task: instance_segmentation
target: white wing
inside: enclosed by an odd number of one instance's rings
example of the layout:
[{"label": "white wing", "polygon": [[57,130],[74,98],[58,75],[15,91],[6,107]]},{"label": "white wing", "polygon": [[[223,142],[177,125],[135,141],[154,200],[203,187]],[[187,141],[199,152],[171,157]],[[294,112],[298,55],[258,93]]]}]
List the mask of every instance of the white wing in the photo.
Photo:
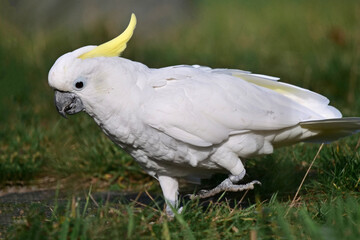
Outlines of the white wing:
[{"label": "white wing", "polygon": [[[198,146],[208,146],[222,142],[232,135],[250,131],[276,130],[293,126],[303,121],[342,116],[337,110],[329,106],[326,98],[311,91],[287,84],[277,82],[275,78],[262,75],[251,74],[240,70],[212,69],[206,67],[192,66],[176,66],[152,70],[152,77],[148,80],[150,84],[155,82],[152,95],[146,99],[141,110],[144,122],[170,136],[187,143]],[[296,101],[299,97],[302,102]],[[315,105],[311,110],[310,105]],[[267,88],[266,84],[272,86]],[[311,101],[315,102],[309,105]]]}]

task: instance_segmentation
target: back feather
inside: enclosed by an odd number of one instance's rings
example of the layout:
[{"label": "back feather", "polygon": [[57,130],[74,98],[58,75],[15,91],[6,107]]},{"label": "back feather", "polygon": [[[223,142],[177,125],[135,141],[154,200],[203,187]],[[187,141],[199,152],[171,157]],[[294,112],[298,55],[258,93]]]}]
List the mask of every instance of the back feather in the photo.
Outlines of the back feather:
[{"label": "back feather", "polygon": [[337,109],[333,107],[328,105],[330,101],[325,97],[319,94],[306,89],[283,82],[278,82],[279,78],[269,76],[260,74],[252,74],[252,73],[239,70],[231,69],[214,69],[213,72],[223,73],[237,77],[256,85],[262,87],[269,89],[289,98],[309,109],[313,110],[324,118],[340,118],[342,117],[341,113]]},{"label": "back feather", "polygon": [[297,86],[282,82],[277,81],[281,78],[258,74],[254,74],[250,72],[236,69],[227,69],[223,68],[211,69],[213,68],[197,65],[179,65],[174,67],[176,68],[187,67],[200,69],[204,71],[213,73],[229,75],[236,77],[253,84],[273,91],[278,93],[294,101],[310,110],[315,112],[323,118],[341,118],[342,116],[341,112],[332,106],[328,105],[330,101],[326,97],[319,94],[303,88]]}]

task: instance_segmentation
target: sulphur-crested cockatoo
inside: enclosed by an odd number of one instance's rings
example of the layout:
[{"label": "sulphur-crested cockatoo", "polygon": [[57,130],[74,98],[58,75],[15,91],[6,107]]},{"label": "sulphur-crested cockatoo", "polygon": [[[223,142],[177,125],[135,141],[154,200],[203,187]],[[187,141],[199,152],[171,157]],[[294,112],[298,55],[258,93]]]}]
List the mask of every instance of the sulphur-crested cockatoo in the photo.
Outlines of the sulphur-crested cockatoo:
[{"label": "sulphur-crested cockatoo", "polygon": [[90,115],[110,139],[130,154],[141,166],[145,171],[159,181],[167,204],[167,214],[172,215],[172,207],[178,207],[178,179],[202,179],[218,172],[228,173],[229,177],[213,190],[199,192],[198,197],[207,197],[222,191],[239,191],[252,188],[259,182],[255,181],[245,184],[237,184],[245,176],[245,170],[242,160],[250,157],[272,153],[274,148],[303,141],[328,142],[352,134],[360,129],[360,118],[344,118],[336,108],[330,106],[327,98],[312,91],[278,81],[278,78],[232,69],[212,69],[208,67],[180,65],[156,69],[149,68],[143,64],[119,57],[133,33],[136,23],[135,15],[132,15],[129,25],[123,33],[111,41],[98,46],[87,46],[65,54],[59,58],[51,68],[48,78],[49,85],[55,90],[55,101],[57,109],[62,116],[84,111]]}]

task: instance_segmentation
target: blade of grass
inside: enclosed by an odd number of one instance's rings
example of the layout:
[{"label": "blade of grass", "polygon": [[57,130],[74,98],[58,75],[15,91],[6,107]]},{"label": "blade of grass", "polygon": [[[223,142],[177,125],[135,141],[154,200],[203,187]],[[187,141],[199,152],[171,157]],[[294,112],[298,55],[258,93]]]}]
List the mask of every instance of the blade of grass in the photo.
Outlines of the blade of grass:
[{"label": "blade of grass", "polygon": [[62,240],[66,240],[68,235],[70,225],[70,221],[69,217],[71,210],[70,211],[71,205],[71,201],[69,200],[67,204],[66,211],[65,220],[62,222],[61,227],[59,234],[59,239]]},{"label": "blade of grass", "polygon": [[162,235],[163,239],[168,240],[170,240],[171,239],[170,234],[170,233],[167,220],[165,219],[164,218],[162,225],[163,226],[162,231]]},{"label": "blade of grass", "polygon": [[76,208],[76,214],[74,220],[75,221],[71,231],[70,238],[71,240],[75,240],[79,239],[80,230],[82,221],[83,221],[83,218],[81,218],[80,213],[80,212],[79,208]]},{"label": "blade of grass", "polygon": [[92,189],[92,185],[90,185],[89,191],[86,198],[86,202],[83,210],[82,217],[85,217],[85,214],[88,206],[91,193]]},{"label": "blade of grass", "polygon": [[134,215],[133,211],[131,207],[127,206],[126,208],[128,213],[128,218],[129,218],[127,230],[127,236],[129,239],[132,235],[134,228],[135,224],[134,223]]},{"label": "blade of grass", "polygon": [[174,208],[170,203],[169,206],[171,207],[173,214],[174,212],[175,218],[180,224],[184,230],[184,231],[186,235],[185,239],[194,240],[195,240],[195,238],[192,231],[191,230],[188,224],[184,219],[182,215],[178,213],[176,208]]},{"label": "blade of grass", "polygon": [[58,200],[60,185],[59,181],[58,180],[56,189],[55,194],[55,199],[54,206],[52,209],[50,206],[51,213],[52,211],[51,219],[52,221],[57,219],[57,216],[56,216],[58,208]]},{"label": "blade of grass", "polygon": [[162,210],[158,204],[154,199],[149,193],[147,190],[144,190],[146,194],[152,201],[158,209],[159,212],[163,211]]},{"label": "blade of grass", "polygon": [[304,182],[307,176],[315,161],[318,156],[319,156],[320,152],[322,149],[324,145],[324,143],[322,143],[319,148],[318,151],[315,156],[306,172],[301,182],[293,199],[285,215],[286,217],[292,207],[294,206],[296,200],[300,190],[301,189]]}]

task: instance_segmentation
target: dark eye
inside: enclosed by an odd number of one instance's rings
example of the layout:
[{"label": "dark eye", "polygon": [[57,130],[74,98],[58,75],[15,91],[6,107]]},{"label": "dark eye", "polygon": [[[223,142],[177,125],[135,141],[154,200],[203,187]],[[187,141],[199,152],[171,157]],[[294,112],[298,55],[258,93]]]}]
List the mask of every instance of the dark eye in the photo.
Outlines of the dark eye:
[{"label": "dark eye", "polygon": [[76,90],[80,90],[84,88],[86,84],[87,79],[84,77],[79,77],[74,81],[73,86],[73,88]]},{"label": "dark eye", "polygon": [[76,88],[79,89],[83,88],[84,84],[82,81],[78,81],[80,82],[76,82],[75,85]]}]

